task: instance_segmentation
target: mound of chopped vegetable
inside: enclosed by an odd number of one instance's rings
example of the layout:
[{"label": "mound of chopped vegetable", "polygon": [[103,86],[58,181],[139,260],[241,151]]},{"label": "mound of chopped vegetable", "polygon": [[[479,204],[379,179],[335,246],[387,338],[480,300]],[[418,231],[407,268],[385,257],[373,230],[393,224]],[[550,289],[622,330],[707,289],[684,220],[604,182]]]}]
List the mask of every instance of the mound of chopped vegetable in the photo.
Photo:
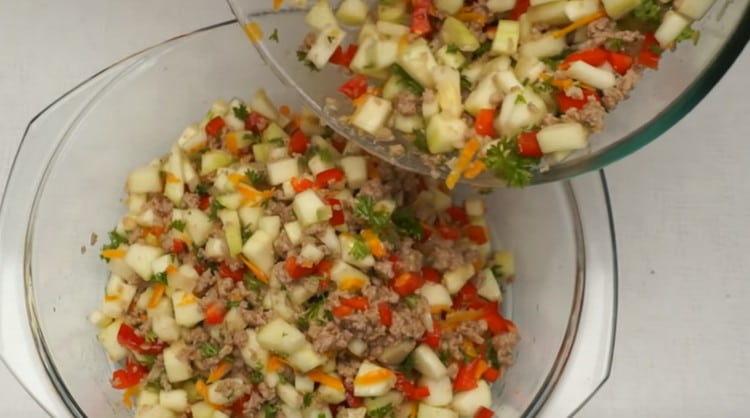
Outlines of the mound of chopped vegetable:
[{"label": "mound of chopped vegetable", "polygon": [[276,107],[261,90],[248,103],[216,101],[202,123],[187,127],[167,155],[132,171],[127,180],[127,210],[100,254],[111,272],[101,307],[89,319],[99,327],[98,338],[111,360],[122,364],[112,375],[112,387],[123,390],[123,401],[140,418],[304,417],[492,417],[490,387],[511,364],[518,337],[515,325],[501,315],[502,285],[515,274],[509,252],[492,253],[483,200],[473,197],[458,205],[435,180],[407,174],[366,155],[319,123],[309,112],[294,113],[286,106]]},{"label": "mound of chopped vegetable", "polygon": [[[689,26],[704,15],[714,0],[520,0],[343,0],[334,7],[326,0],[316,0],[305,17],[312,31],[300,47],[299,58],[316,70],[331,62],[355,74],[338,91],[355,105],[349,123],[381,140],[394,138],[394,131],[412,137],[415,148],[426,154],[423,159],[434,167],[447,163],[452,172],[445,182],[451,189],[461,177],[472,178],[487,170],[514,187],[528,184],[534,173],[566,158],[572,152],[587,147],[590,135],[604,128],[604,116],[626,98],[646,68],[656,69],[663,51],[686,39],[697,41],[698,34]],[[349,27],[360,28],[356,39],[346,40]]]}]

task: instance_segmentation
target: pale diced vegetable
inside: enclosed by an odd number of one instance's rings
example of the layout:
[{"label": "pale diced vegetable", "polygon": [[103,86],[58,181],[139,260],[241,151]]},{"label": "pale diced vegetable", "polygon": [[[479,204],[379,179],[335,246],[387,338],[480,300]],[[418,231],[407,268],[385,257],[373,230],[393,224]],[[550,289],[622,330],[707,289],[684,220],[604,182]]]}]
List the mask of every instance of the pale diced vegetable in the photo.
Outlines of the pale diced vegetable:
[{"label": "pale diced vegetable", "polygon": [[435,0],[435,7],[440,10],[450,15],[452,15],[459,11],[464,4],[464,0]]},{"label": "pale diced vegetable", "polygon": [[177,412],[183,412],[188,409],[188,404],[187,391],[180,389],[173,389],[175,390],[164,391],[164,390],[159,393],[159,405],[172,411]]},{"label": "pale diced vegetable", "polygon": [[655,39],[657,40],[662,48],[666,48],[672,45],[678,37],[692,22],[692,20],[673,10],[669,10],[665,14],[660,25],[654,34]]},{"label": "pale diced vegetable", "polygon": [[477,288],[477,293],[486,299],[492,301],[498,301],[502,299],[502,294],[498,283],[491,269],[487,268],[480,274],[479,282]]},{"label": "pale diced vegetable", "polygon": [[362,25],[366,20],[368,12],[368,5],[362,0],[343,0],[339,6],[336,13],[336,18],[341,22],[347,25],[354,26]]},{"label": "pale diced vegetable", "polygon": [[157,193],[162,191],[162,182],[158,166],[146,166],[135,169],[129,176],[127,182],[127,188],[130,193]]},{"label": "pale diced vegetable", "polygon": [[492,53],[508,55],[514,54],[517,50],[520,37],[520,26],[517,21],[509,20],[500,20],[498,23],[495,36],[492,46]]},{"label": "pale diced vegetable", "polygon": [[392,102],[373,95],[369,95],[365,97],[364,101],[357,109],[351,118],[351,123],[355,126],[370,134],[374,134],[380,130],[384,125],[391,113],[392,107]]},{"label": "pale diced vegetable", "polygon": [[425,403],[420,403],[418,411],[416,418],[458,418],[458,414],[454,411],[450,409],[439,407],[432,406]]},{"label": "pale diced vegetable", "polygon": [[565,14],[570,21],[575,21],[590,15],[600,10],[602,6],[599,0],[567,0],[565,7]]},{"label": "pale diced vegetable", "polygon": [[203,211],[196,209],[189,209],[186,214],[186,230],[192,241],[197,245],[203,245],[206,241],[213,227],[210,219]]},{"label": "pale diced vegetable", "polygon": [[327,27],[338,24],[330,4],[328,0],[317,0],[315,4],[310,9],[305,18],[306,23],[318,31],[322,31]]},{"label": "pale diced vegetable", "polygon": [[276,107],[270,99],[264,89],[259,89],[254,94],[249,104],[250,108],[254,111],[273,121],[277,121],[280,119],[280,115]]},{"label": "pale diced vegetable", "polygon": [[292,385],[285,383],[277,385],[276,389],[277,395],[282,402],[287,405],[293,408],[300,408],[302,405],[303,399],[299,392]]},{"label": "pale diced vegetable", "polygon": [[446,287],[438,283],[426,282],[421,288],[417,290],[417,293],[424,297],[431,308],[435,310],[445,309],[449,308],[452,304],[451,296]]},{"label": "pale diced vegetable", "polygon": [[340,162],[341,167],[344,172],[348,186],[353,189],[357,189],[365,183],[367,179],[367,166],[365,157],[361,156],[346,156],[341,159]]},{"label": "pale diced vegetable", "polygon": [[450,294],[455,294],[474,276],[475,272],[474,266],[470,263],[468,263],[446,272],[443,276],[443,283]]},{"label": "pale diced vegetable", "polygon": [[601,68],[595,67],[583,61],[577,61],[572,63],[566,72],[568,76],[572,78],[602,90],[609,88],[614,87],[616,83],[616,79],[613,72]]},{"label": "pale diced vegetable", "polygon": [[459,117],[450,116],[446,114],[440,113],[432,117],[428,123],[426,131],[426,136],[427,146],[430,152],[434,154],[446,153],[460,147],[463,143],[464,137],[467,127],[465,121]]},{"label": "pale diced vegetable", "polygon": [[287,358],[287,362],[293,367],[300,372],[305,373],[325,363],[326,358],[315,352],[311,345],[309,343],[305,343],[301,348],[295,351]]},{"label": "pale diced vegetable", "polygon": [[98,332],[97,339],[104,348],[107,353],[111,361],[119,361],[125,358],[128,352],[127,349],[119,344],[117,337],[122,321],[120,320],[116,320]]},{"label": "pale diced vegetable", "polygon": [[603,5],[606,12],[612,19],[620,19],[640,5],[641,0],[602,0]]},{"label": "pale diced vegetable", "polygon": [[530,7],[526,13],[530,22],[536,24],[561,25],[568,23],[569,20],[566,14],[566,0],[559,0]]},{"label": "pale diced vegetable", "polygon": [[162,248],[143,244],[135,243],[129,247],[125,256],[125,261],[129,267],[139,275],[143,280],[150,280],[153,273],[152,266],[153,261],[160,257],[164,252]]},{"label": "pale diced vegetable", "polygon": [[464,106],[466,111],[475,116],[481,109],[491,109],[495,107],[497,103],[495,102],[500,92],[494,80],[493,74],[490,74],[481,79],[476,87],[471,92],[467,98]]},{"label": "pale diced vegetable", "polygon": [[459,392],[454,395],[451,407],[462,416],[473,416],[480,407],[490,408],[492,403],[490,387],[484,380],[479,380],[478,385],[476,388],[466,391]]},{"label": "pale diced vegetable", "polygon": [[398,63],[406,72],[424,87],[429,88],[434,86],[434,80],[432,76],[432,72],[437,63],[428,44],[421,38],[407,45],[399,54]]},{"label": "pale diced vegetable", "polygon": [[486,7],[492,12],[500,13],[505,12],[511,10],[515,7],[516,0],[488,0],[486,3]]},{"label": "pale diced vegetable", "polygon": [[330,272],[331,278],[341,288],[342,286],[347,287],[352,287],[358,289],[369,283],[369,279],[367,275],[343,261],[339,260],[333,264]]},{"label": "pale diced vegetable", "polygon": [[271,235],[266,232],[261,230],[256,230],[245,243],[242,248],[242,254],[251,262],[260,269],[267,274],[269,274],[274,264],[273,243],[273,239]]},{"label": "pale diced vegetable", "polygon": [[555,56],[561,54],[567,46],[564,38],[557,38],[550,35],[547,35],[540,38],[523,43],[519,48],[519,54],[539,58],[543,58]]},{"label": "pale diced vegetable", "polygon": [[258,226],[258,230],[264,231],[270,235],[274,241],[280,233],[281,229],[281,218],[277,215],[272,215],[270,216],[263,216],[259,221]]},{"label": "pale diced vegetable", "polygon": [[244,382],[238,378],[230,378],[216,381],[208,386],[207,401],[215,405],[225,405],[231,403],[235,398],[239,397],[242,393],[226,393],[218,389],[222,384],[233,383],[240,385]]},{"label": "pale diced vegetable", "polygon": [[567,123],[560,123],[543,127],[537,134],[537,139],[540,147],[543,153],[550,153],[560,151],[564,151],[580,149],[584,148],[587,144],[588,133],[586,129],[582,124],[575,122],[569,122]]},{"label": "pale diced vegetable", "polygon": [[[362,397],[372,397],[384,395],[396,384],[396,375],[388,370],[368,361],[364,361],[360,366],[354,381],[354,395]],[[376,374],[383,377],[371,381],[359,382],[360,379],[365,380],[363,377]]]},{"label": "pale diced vegetable", "polygon": [[478,39],[464,23],[454,17],[450,16],[443,21],[443,23],[440,34],[442,40],[447,44],[453,45],[462,51],[471,52],[479,48],[480,44]]},{"label": "pale diced vegetable", "polygon": [[395,366],[403,362],[416,346],[416,342],[412,340],[402,340],[404,341],[399,341],[385,348],[382,353],[377,360],[384,364]]},{"label": "pale diced vegetable", "polygon": [[448,66],[455,69],[459,69],[465,64],[466,60],[465,56],[459,51],[454,50],[447,45],[443,45],[435,54],[435,58],[439,64]]},{"label": "pale diced vegetable", "polygon": [[263,214],[263,208],[257,206],[255,207],[242,207],[238,210],[238,214],[240,218],[241,222],[243,226],[249,228],[252,232],[258,228],[258,223]]},{"label": "pale diced vegetable", "polygon": [[429,387],[429,396],[421,401],[424,403],[433,406],[446,406],[450,404],[453,398],[453,390],[450,377],[446,375],[441,378],[435,379],[431,379],[423,377],[419,380],[419,385]]},{"label": "pale diced vegetable", "polygon": [[447,370],[445,366],[434,351],[428,346],[423,343],[416,348],[412,354],[415,369],[428,378],[435,379],[439,379],[447,375]]},{"label": "pale diced vegetable", "polygon": [[302,348],[306,343],[304,335],[295,327],[282,319],[277,318],[266,324],[258,331],[257,340],[261,347],[267,350],[282,353],[288,355]]},{"label": "pale diced vegetable", "polygon": [[298,220],[303,226],[307,226],[330,219],[332,215],[332,211],[331,207],[325,204],[315,192],[315,191],[308,189],[296,195],[293,202],[293,210]]},{"label": "pale diced vegetable", "polygon": [[226,151],[220,150],[210,150],[201,155],[201,175],[205,175],[217,170],[217,169],[228,166],[234,162],[234,156]]},{"label": "pale diced vegetable", "polygon": [[165,349],[163,353],[164,366],[169,382],[176,383],[190,379],[193,375],[193,371],[188,359],[184,358],[180,353],[187,348],[183,342],[178,342]]},{"label": "pale diced vegetable", "polygon": [[460,117],[463,111],[460,82],[460,75],[457,70],[447,66],[436,66],[433,71],[433,77],[436,86],[438,105],[444,115],[457,118]]},{"label": "pale diced vegetable", "polygon": [[218,218],[222,221],[226,243],[230,256],[234,257],[241,252],[243,244],[242,241],[240,220],[237,211],[225,209],[218,211]]},{"label": "pale diced vegetable", "polygon": [[677,11],[686,16],[695,20],[701,19],[716,0],[682,0],[674,3],[677,7]]},{"label": "pale diced vegetable", "polygon": [[182,291],[174,291],[172,294],[172,303],[174,308],[175,320],[180,325],[188,328],[192,327],[204,319],[203,313],[198,298],[191,293],[189,293]]}]

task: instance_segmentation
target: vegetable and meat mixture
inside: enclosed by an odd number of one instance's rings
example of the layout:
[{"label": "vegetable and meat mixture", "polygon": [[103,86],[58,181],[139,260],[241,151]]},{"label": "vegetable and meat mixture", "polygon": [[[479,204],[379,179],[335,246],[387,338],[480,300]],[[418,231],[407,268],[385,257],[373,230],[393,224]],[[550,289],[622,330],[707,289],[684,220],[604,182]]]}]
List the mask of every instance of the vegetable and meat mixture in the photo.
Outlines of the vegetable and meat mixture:
[{"label": "vegetable and meat mixture", "polygon": [[[446,182],[451,189],[461,177],[474,178],[486,170],[513,186],[527,185],[534,173],[566,158],[571,152],[587,147],[590,135],[604,129],[604,116],[626,98],[646,68],[657,69],[662,53],[684,40],[698,41],[698,34],[690,24],[704,15],[714,0],[500,0],[342,0],[335,9],[327,0],[316,0],[304,19],[313,30],[303,42],[298,55],[315,71],[331,63],[353,73],[353,77],[341,86],[338,91],[355,105],[349,123],[381,140],[393,139],[395,132],[410,138],[429,165],[447,164],[451,170]],[[346,28],[359,28],[356,39],[346,40]]]},{"label": "vegetable and meat mixture", "polygon": [[98,336],[110,359],[122,365],[112,374],[112,387],[123,390],[123,401],[140,418],[208,418],[241,417],[284,418],[492,417],[490,387],[512,363],[518,336],[516,326],[500,313],[504,284],[514,277],[513,257],[506,251],[492,252],[483,202],[479,196],[455,203],[442,183],[399,170],[371,157],[324,126],[308,111],[294,113],[286,106],[276,107],[261,89],[248,101],[215,102],[201,123],[187,127],[167,155],[132,171],[127,178],[127,214],[120,220],[100,254],[111,272],[102,305],[89,319],[100,328]]}]

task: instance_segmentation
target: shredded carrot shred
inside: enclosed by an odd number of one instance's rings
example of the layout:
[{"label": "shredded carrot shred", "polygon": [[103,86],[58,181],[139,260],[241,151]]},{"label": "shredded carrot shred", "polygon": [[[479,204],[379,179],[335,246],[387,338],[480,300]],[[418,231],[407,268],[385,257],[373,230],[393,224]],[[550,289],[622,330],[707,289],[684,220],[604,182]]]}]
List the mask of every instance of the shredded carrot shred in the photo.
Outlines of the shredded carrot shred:
[{"label": "shredded carrot shred", "polygon": [[288,116],[291,114],[291,110],[289,106],[285,105],[281,105],[279,108],[279,111],[281,115]]},{"label": "shredded carrot shred", "polygon": [[471,179],[475,178],[484,171],[486,170],[486,165],[483,161],[475,160],[469,165],[464,173],[464,178]]},{"label": "shredded carrot shred", "polygon": [[191,293],[185,293],[178,304],[178,306],[184,306],[192,304],[197,302],[197,298]]},{"label": "shredded carrot shred", "polygon": [[232,185],[236,186],[244,181],[246,177],[241,174],[237,173],[231,173],[227,176]]},{"label": "shredded carrot shred", "polygon": [[123,405],[127,408],[132,408],[133,404],[133,399],[140,391],[140,386],[136,385],[128,388],[123,392],[122,399]]},{"label": "shredded carrot shred", "polygon": [[240,152],[239,151],[237,133],[235,132],[230,132],[225,135],[224,140],[226,148],[233,154],[236,155]]},{"label": "shredded carrot shred", "polygon": [[435,305],[430,308],[432,314],[438,314],[442,312],[447,311],[450,309],[450,305]]},{"label": "shredded carrot shred", "polygon": [[170,264],[170,265],[167,266],[166,270],[165,270],[167,274],[173,274],[177,272],[178,270],[176,266]]},{"label": "shredded carrot shred", "polygon": [[480,359],[475,370],[475,377],[478,381],[484,373],[489,367],[489,366],[488,362],[483,359]]},{"label": "shredded carrot shred", "polygon": [[261,27],[258,23],[254,22],[249,22],[244,26],[244,30],[246,34],[250,41],[255,43],[260,41],[263,36],[263,32]]},{"label": "shredded carrot shred", "polygon": [[555,79],[551,81],[552,85],[562,90],[564,90],[572,86],[573,86],[573,80],[569,79]]},{"label": "shredded carrot shred", "polygon": [[446,179],[445,183],[448,189],[453,189],[463,173],[466,169],[474,156],[479,149],[480,145],[479,141],[475,138],[471,138],[462,150],[455,165]]},{"label": "shredded carrot shred", "polygon": [[553,32],[552,36],[556,38],[560,38],[575,30],[603,17],[606,17],[606,12],[603,10],[601,10],[586,16],[582,17],[563,28]]},{"label": "shredded carrot shred", "polygon": [[152,309],[157,307],[166,289],[165,285],[161,283],[156,283],[153,287],[152,293],[148,304],[148,308],[152,308]]},{"label": "shredded carrot shred", "polygon": [[361,385],[369,385],[379,383],[385,381],[394,377],[395,376],[393,372],[387,369],[377,369],[369,372],[355,378],[354,383]]},{"label": "shredded carrot shred", "polygon": [[365,280],[355,277],[350,277],[342,279],[338,286],[339,290],[350,291],[358,290],[365,286]]},{"label": "shredded carrot shred", "polygon": [[102,251],[101,254],[102,257],[108,259],[119,259],[123,258],[126,254],[125,250],[119,249],[108,249]]},{"label": "shredded carrot shred", "polygon": [[369,229],[365,229],[361,233],[373,256],[380,258],[387,256],[387,252],[383,243],[375,232]]},{"label": "shredded carrot shred", "polygon": [[459,12],[455,14],[455,18],[463,22],[475,22],[480,26],[484,26],[487,20],[486,15],[472,10],[464,6]]},{"label": "shredded carrot shred", "polygon": [[161,236],[164,232],[164,227],[160,226],[154,226],[150,227],[146,227],[142,229],[142,236],[145,237],[149,235],[152,235],[157,238]]},{"label": "shredded carrot shred", "polygon": [[118,295],[105,295],[105,301],[116,301],[120,299],[120,296]]},{"label": "shredded carrot shred", "polygon": [[269,198],[273,195],[273,191],[269,190],[259,191],[253,187],[244,183],[238,183],[236,186],[238,191],[242,194],[246,204],[251,206],[255,206],[261,203]]},{"label": "shredded carrot shred", "polygon": [[284,0],[273,0],[273,10],[277,11],[278,10],[282,7],[283,1]]},{"label": "shredded carrot shred", "polygon": [[285,363],[286,364],[284,360],[278,356],[270,355],[268,358],[266,365],[266,370],[269,372],[276,372],[284,367]]},{"label": "shredded carrot shred", "polygon": [[207,383],[211,383],[215,382],[219,380],[229,373],[232,367],[231,363],[224,361],[220,363],[211,370],[207,379]]},{"label": "shredded carrot shred", "polygon": [[166,183],[180,183],[181,181],[179,177],[170,172],[166,172],[165,175],[165,179]]},{"label": "shredded carrot shred", "polygon": [[263,282],[267,284],[269,281],[267,274],[252,262],[242,255],[239,256],[243,262],[248,268],[256,277],[258,279]]},{"label": "shredded carrot shred", "polygon": [[209,399],[208,398],[208,389],[206,383],[201,379],[196,382],[195,386],[196,392],[205,400]]},{"label": "shredded carrot shred", "polygon": [[446,329],[451,329],[457,326],[461,323],[469,321],[476,321],[484,316],[484,311],[476,309],[478,310],[465,310],[452,312],[446,315],[446,319],[441,322],[441,328]]},{"label": "shredded carrot shred", "polygon": [[341,391],[345,390],[343,382],[337,377],[326,373],[316,369],[308,373],[307,376],[313,381],[321,384]]},{"label": "shredded carrot shred", "polygon": [[474,358],[478,356],[478,354],[474,345],[472,341],[465,339],[462,344],[462,352],[466,355],[472,358]]}]

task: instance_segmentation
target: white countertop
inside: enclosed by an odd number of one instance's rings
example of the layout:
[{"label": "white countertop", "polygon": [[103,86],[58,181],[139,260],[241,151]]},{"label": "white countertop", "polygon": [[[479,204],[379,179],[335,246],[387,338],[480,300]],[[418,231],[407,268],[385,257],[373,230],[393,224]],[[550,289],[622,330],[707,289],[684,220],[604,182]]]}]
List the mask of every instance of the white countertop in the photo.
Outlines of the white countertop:
[{"label": "white countertop", "polygon": [[[750,308],[750,180],[750,104],[750,54],[747,50],[713,92],[685,119],[649,147],[607,169],[613,202],[620,258],[620,308],[614,367],[610,380],[578,416],[585,417],[664,417],[735,417],[746,416],[746,405],[750,390],[746,377],[750,374],[750,333],[746,332]],[[4,2],[0,16],[0,153],[0,185],[5,183],[9,166],[26,123],[40,109],[91,74],[119,58],[178,34],[232,17],[223,1],[191,0],[135,0],[115,2],[91,0]],[[0,405],[4,405],[4,416],[32,418],[46,416],[0,365]]]}]

